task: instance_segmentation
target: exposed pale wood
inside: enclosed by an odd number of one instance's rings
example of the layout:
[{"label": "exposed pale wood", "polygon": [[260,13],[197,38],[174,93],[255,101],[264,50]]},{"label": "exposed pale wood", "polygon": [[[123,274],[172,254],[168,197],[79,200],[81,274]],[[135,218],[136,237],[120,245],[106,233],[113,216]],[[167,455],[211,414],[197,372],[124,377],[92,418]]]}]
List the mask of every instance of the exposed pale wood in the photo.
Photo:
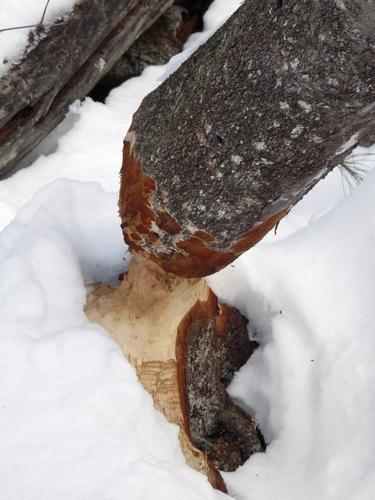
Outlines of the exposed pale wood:
[{"label": "exposed pale wood", "polygon": [[166,276],[156,265],[140,257],[133,259],[128,274],[117,289],[101,284],[88,298],[86,312],[89,319],[102,325],[111,336],[121,347],[125,355],[135,368],[141,383],[152,396],[156,408],[164,414],[169,421],[180,426],[181,431],[180,435],[181,445],[188,464],[208,477],[212,474],[206,457],[189,440],[185,426],[178,380],[176,350],[176,339],[178,327],[181,321],[197,301],[207,302],[210,291],[204,280],[186,280],[170,275]]},{"label": "exposed pale wood", "polygon": [[[128,272],[118,287],[114,288],[101,284],[89,295],[86,310],[89,319],[101,325],[121,347],[125,355],[135,368],[140,381],[152,396],[156,407],[173,423],[179,425],[181,446],[188,464],[205,475],[215,487],[224,491],[225,487],[220,475],[215,466],[229,464],[234,451],[234,461],[230,468],[237,467],[251,453],[262,450],[255,425],[249,417],[232,404],[220,379],[219,366],[210,372],[210,365],[215,365],[215,359],[209,355],[218,356],[209,345],[213,338],[203,336],[213,324],[215,334],[225,339],[229,308],[219,307],[216,298],[204,280],[180,278],[164,272],[159,266],[139,256],[134,256]],[[228,435],[212,440],[209,434],[223,421],[229,418],[233,427]],[[251,350],[237,363],[231,365],[236,369],[246,361]],[[207,343],[202,353],[196,344],[202,334],[202,341]],[[221,359],[224,366],[228,351],[223,344]],[[222,377],[227,384],[234,373],[225,372]],[[206,437],[202,432],[201,426],[211,427]],[[195,441],[202,441],[204,452],[197,448]],[[196,408],[193,413],[198,420],[192,422],[191,408]],[[205,385],[209,385],[209,396],[203,393]],[[237,448],[241,439],[250,441]],[[205,421],[200,407],[209,415]],[[199,367],[205,371],[203,377]]]},{"label": "exposed pale wood", "polygon": [[[248,446],[251,453],[262,449],[256,429],[233,404],[227,405],[222,390],[222,374],[216,364],[213,380],[207,375],[212,360],[219,358],[220,333],[237,322],[228,309],[218,306],[217,300],[205,283],[194,278],[210,274],[222,268],[263,237],[309,189],[343,158],[368,133],[375,118],[375,64],[374,3],[363,0],[291,0],[280,2],[273,0],[247,0],[234,16],[174,74],[144,100],[125,139],[120,198],[120,211],[125,240],[138,255],[117,292],[101,286],[89,299],[88,312],[90,318],[101,323],[122,346],[143,384],[153,396],[156,407],[163,411],[169,420],[180,425],[182,446],[189,463],[209,476],[215,465],[232,470]],[[234,441],[242,446],[232,446],[230,432],[238,428]]]}]

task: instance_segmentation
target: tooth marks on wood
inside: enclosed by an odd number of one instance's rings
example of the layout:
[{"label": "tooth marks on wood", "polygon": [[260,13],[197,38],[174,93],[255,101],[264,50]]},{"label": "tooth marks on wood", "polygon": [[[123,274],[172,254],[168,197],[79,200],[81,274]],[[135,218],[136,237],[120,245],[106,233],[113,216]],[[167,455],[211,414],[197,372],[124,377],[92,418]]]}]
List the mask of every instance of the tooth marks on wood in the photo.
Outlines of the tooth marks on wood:
[{"label": "tooth marks on wood", "polygon": [[123,153],[123,164],[121,172],[121,185],[119,206],[125,242],[134,250],[151,259],[162,267],[165,271],[188,278],[200,277],[215,273],[229,264],[238,257],[241,253],[257,243],[289,210],[284,210],[255,225],[248,232],[243,235],[238,234],[236,240],[227,248],[222,249],[213,234],[188,223],[183,226],[166,210],[167,200],[160,191],[157,184],[153,178],[145,173],[141,157],[134,154],[134,146],[137,140],[136,134],[130,132],[125,139]]},{"label": "tooth marks on wood", "polygon": [[166,273],[150,260],[136,254],[118,287],[114,288],[100,283],[87,298],[86,313],[91,321],[99,323],[121,347],[125,355],[135,368],[140,381],[153,398],[155,407],[164,414],[169,421],[180,426],[180,442],[187,463],[196,470],[206,475],[214,487],[226,492],[225,486],[218,469],[232,470],[246,459],[250,453],[262,450],[262,444],[253,421],[246,413],[231,402],[225,388],[238,368],[244,364],[257,345],[248,340],[247,321],[234,309],[219,302],[204,280],[182,278]]}]

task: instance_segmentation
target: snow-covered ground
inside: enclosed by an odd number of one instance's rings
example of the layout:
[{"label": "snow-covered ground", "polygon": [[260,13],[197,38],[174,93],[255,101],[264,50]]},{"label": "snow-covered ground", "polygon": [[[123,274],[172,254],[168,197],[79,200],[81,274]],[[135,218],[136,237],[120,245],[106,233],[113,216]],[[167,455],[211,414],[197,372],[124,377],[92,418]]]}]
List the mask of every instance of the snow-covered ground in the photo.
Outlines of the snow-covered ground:
[{"label": "snow-covered ground", "polygon": [[50,0],[47,4],[47,0],[1,0],[0,7],[0,31],[5,29],[18,27],[18,29],[0,32],[0,75],[5,73],[10,66],[22,55],[27,44],[29,34],[33,28],[24,28],[40,23],[43,17],[43,25],[51,24],[57,18],[64,15],[70,11],[77,0]]},{"label": "snow-covered ground", "polygon": [[[140,76],[112,91],[104,105],[88,99],[74,106],[62,125],[22,163],[29,166],[0,183],[0,454],[0,500],[203,500],[225,498],[211,489],[204,477],[185,466],[178,444],[177,429],[153,409],[151,399],[138,384],[134,372],[117,347],[100,327],[89,323],[83,311],[88,284],[98,280],[113,282],[128,260],[117,218],[117,201],[123,137],[140,102],[186,56],[177,56],[168,67],[150,67]],[[235,379],[230,389],[232,395],[255,415],[269,445],[265,454],[255,455],[235,473],[224,475],[232,497],[243,500],[373,500],[375,496],[375,438],[371,429],[375,416],[375,279],[375,170],[355,189],[349,192],[338,169],[334,171],[295,207],[274,233],[223,271],[208,279],[217,294],[247,314],[261,346]],[[239,5],[241,1],[215,0],[206,17],[206,33],[192,36],[187,45],[188,54]],[[370,167],[375,160],[368,156],[361,159]]]}]

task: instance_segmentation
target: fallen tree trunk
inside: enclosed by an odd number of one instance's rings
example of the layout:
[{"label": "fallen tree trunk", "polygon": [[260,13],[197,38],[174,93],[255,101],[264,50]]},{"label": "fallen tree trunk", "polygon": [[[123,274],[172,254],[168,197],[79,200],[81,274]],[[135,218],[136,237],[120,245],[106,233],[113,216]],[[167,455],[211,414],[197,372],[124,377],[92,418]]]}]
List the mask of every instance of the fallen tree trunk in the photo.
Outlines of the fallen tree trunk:
[{"label": "fallen tree trunk", "polygon": [[[245,459],[244,448],[249,453],[262,450],[262,441],[250,419],[223,394],[222,368],[233,354],[246,349],[239,339],[243,338],[243,319],[227,306],[220,305],[201,277],[221,269],[262,238],[288,211],[297,201],[349,153],[370,131],[375,118],[375,35],[372,28],[375,15],[375,4],[362,0],[291,0],[287,2],[266,0],[247,0],[233,17],[174,74],[144,100],[125,139],[119,204],[124,238],[136,256],[126,277],[118,289],[99,287],[88,300],[88,315],[108,329],[136,368],[141,381],[153,396],[156,406],[181,427],[183,448],[189,464],[206,473],[214,486],[221,486],[214,468],[227,469]],[[220,341],[227,346],[222,356]],[[243,360],[231,365],[237,369]]]},{"label": "fallen tree trunk", "polygon": [[198,279],[188,280],[166,273],[155,264],[136,255],[131,262],[129,271],[117,289],[102,284],[87,298],[86,313],[91,320],[102,325],[123,350],[125,355],[136,369],[140,381],[152,396],[157,409],[163,412],[169,421],[180,426],[180,441],[187,463],[207,476],[213,486],[225,492],[225,487],[217,468],[227,471],[233,471],[252,454],[263,450],[263,445],[255,423],[245,412],[232,403],[225,389],[236,371],[247,361],[257,344],[249,341],[245,318],[236,310],[220,303],[204,281]]},{"label": "fallen tree trunk", "polygon": [[10,68],[8,72],[0,78],[0,177],[10,172],[16,163],[43,139],[62,119],[73,101],[85,97],[96,84],[121,56],[137,39],[172,4],[173,0],[84,0],[77,3],[73,10],[65,19],[48,28],[41,27],[34,35],[35,40],[29,41],[35,46],[27,51],[21,61]]},{"label": "fallen tree trunk", "polygon": [[276,2],[272,0],[253,0],[246,2],[232,18],[173,75],[145,99],[137,112],[125,141],[120,204],[124,236],[129,246],[158,263],[167,271],[187,277],[208,275],[224,267],[255,243],[288,212],[295,203],[350,152],[368,133],[375,120],[375,33],[371,23],[375,16],[374,3],[363,0],[338,1],[328,0]]}]

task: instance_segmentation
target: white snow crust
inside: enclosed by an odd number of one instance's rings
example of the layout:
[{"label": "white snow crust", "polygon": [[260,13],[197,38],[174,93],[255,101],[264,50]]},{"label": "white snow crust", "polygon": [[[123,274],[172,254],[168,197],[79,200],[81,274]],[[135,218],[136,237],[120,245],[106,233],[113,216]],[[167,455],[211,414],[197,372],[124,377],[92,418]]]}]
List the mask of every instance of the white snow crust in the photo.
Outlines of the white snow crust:
[{"label": "white snow crust", "polygon": [[[132,117],[143,97],[160,83],[186,57],[186,53],[166,66],[147,68],[142,75],[113,90],[103,105],[89,99],[73,105],[65,121],[19,166],[24,168],[0,184],[0,500],[216,500],[226,496],[211,489],[206,479],[186,466],[179,448],[177,429],[153,409],[151,398],[138,383],[133,369],[103,329],[87,320],[83,309],[90,282],[103,281],[114,283],[130,257],[122,239],[117,210],[122,141]],[[253,456],[236,472],[224,475],[232,497],[241,500],[371,500],[375,499],[375,440],[372,427],[375,419],[375,256],[375,171],[371,171],[357,189],[347,190],[337,168],[299,203],[280,224],[277,230],[223,271],[207,279],[217,294],[250,317],[250,334],[260,342],[260,347],[230,385],[231,396],[255,416],[268,444],[266,453]],[[239,6],[240,1],[215,0],[206,16],[206,32],[194,35],[186,45],[188,55]],[[370,169],[374,165],[373,150],[360,149],[361,161]]]}]

